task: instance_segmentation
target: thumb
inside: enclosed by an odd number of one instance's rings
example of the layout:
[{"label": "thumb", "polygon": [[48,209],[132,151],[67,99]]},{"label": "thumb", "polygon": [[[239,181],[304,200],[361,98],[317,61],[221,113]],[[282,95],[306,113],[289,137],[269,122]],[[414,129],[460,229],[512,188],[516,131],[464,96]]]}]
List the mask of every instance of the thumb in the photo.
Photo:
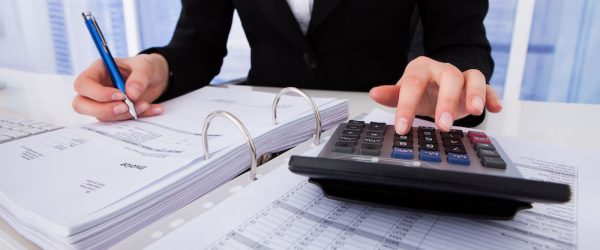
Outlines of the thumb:
[{"label": "thumb", "polygon": [[134,69],[129,76],[126,81],[126,92],[128,97],[134,101],[137,101],[140,96],[144,93],[148,86],[150,78],[147,73],[141,70],[136,70]]},{"label": "thumb", "polygon": [[372,88],[369,93],[371,98],[376,102],[383,105],[390,107],[396,107],[398,102],[400,87],[399,85],[383,85],[376,87]]}]

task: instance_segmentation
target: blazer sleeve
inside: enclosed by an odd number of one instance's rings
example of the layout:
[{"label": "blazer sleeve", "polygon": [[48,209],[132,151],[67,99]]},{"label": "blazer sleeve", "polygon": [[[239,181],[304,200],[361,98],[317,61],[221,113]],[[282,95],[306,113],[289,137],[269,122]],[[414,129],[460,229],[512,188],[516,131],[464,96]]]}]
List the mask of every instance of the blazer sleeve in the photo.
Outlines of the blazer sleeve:
[{"label": "blazer sleeve", "polygon": [[[485,77],[488,84],[492,75],[494,64],[491,54],[491,48],[489,42],[486,37],[486,33],[483,22],[489,6],[487,0],[421,0],[418,2],[423,28],[423,45],[425,55],[431,58],[442,62],[446,62],[456,66],[459,70],[464,71],[471,69],[476,69],[481,71]],[[482,122],[485,116],[485,112],[480,116],[468,116],[455,122],[455,125],[472,127],[477,125]]]},{"label": "blazer sleeve", "polygon": [[486,33],[483,22],[488,10],[488,0],[447,0],[443,1],[435,0],[421,0],[418,4],[423,26],[424,54],[439,61],[451,63],[462,71],[470,69],[478,69],[484,74],[488,82],[491,77],[494,65],[491,55],[491,48],[489,42],[486,37]]},{"label": "blazer sleeve", "polygon": [[163,55],[168,62],[170,75],[167,89],[156,102],[167,100],[187,93],[209,84],[212,79],[219,73],[224,58],[227,53],[226,44],[231,27],[234,10],[233,2],[229,0],[182,0],[182,10],[172,38],[167,46],[150,48],[140,53],[157,53]]}]

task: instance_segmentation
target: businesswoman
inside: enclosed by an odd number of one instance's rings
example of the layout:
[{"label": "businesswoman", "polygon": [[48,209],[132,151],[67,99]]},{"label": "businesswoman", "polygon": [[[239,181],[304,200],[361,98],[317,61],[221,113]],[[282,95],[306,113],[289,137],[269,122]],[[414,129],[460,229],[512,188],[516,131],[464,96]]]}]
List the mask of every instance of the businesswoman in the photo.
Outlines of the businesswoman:
[{"label": "businesswoman", "polygon": [[[486,110],[499,113],[501,105],[497,96],[487,83],[493,71],[493,64],[483,22],[488,6],[487,1],[479,0],[214,0],[183,0],[181,15],[171,42],[165,47],[147,49],[135,57],[116,59],[126,79],[126,94],[136,102],[136,111],[143,116],[159,115],[163,110],[159,102],[181,95],[207,85],[219,72],[226,50],[226,43],[231,26],[234,9],[238,12],[251,49],[251,65],[246,84],[281,87],[294,86],[302,88],[356,91],[370,91],[370,95],[376,102],[397,108],[396,129],[398,133],[406,133],[416,115],[431,117],[442,131],[447,131],[454,124],[472,126],[482,122]],[[96,61],[75,80],[75,88],[78,94],[72,102],[76,112],[93,116],[102,121],[129,119],[123,95],[113,87],[101,61]],[[409,60],[410,43],[418,44],[422,49],[422,55]]]}]

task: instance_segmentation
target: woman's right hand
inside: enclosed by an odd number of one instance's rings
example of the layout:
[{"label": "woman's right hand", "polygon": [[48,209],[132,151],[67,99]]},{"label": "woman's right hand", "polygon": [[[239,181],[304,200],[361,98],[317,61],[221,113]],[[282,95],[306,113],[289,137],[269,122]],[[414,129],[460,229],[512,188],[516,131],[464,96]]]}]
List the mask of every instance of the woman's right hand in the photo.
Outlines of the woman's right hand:
[{"label": "woman's right hand", "polygon": [[[166,90],[168,79],[168,64],[166,60],[162,55],[156,54],[143,54],[132,57],[115,59],[123,77],[126,80],[125,87],[127,95],[134,103],[137,114],[141,117],[158,115],[162,113],[164,108],[159,104],[151,104]],[[122,101],[126,98],[118,89],[113,86],[110,77],[106,68],[101,60],[97,60],[78,76],[74,83],[74,87],[77,94],[72,103],[74,110],[79,113],[96,117],[100,121],[110,121],[123,120],[132,118],[128,111],[127,105]]]}]

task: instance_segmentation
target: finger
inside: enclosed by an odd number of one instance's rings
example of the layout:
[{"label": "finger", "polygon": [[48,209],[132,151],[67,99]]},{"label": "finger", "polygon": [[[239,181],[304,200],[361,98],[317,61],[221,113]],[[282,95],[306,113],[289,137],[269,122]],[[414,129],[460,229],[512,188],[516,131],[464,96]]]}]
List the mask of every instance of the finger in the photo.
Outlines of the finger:
[{"label": "finger", "polygon": [[133,101],[137,101],[147,88],[150,81],[150,77],[149,66],[147,62],[143,60],[136,60],[134,64],[132,64],[131,72],[128,77],[126,81],[126,90],[127,96],[133,100]]},{"label": "finger", "polygon": [[419,69],[416,69],[411,71],[405,71],[405,73],[398,83],[400,87],[399,95],[397,104],[395,125],[396,133],[401,134],[406,134],[412,126],[413,120],[421,98],[425,90],[427,84],[429,80],[426,72]]},{"label": "finger", "polygon": [[94,61],[89,67],[80,74],[82,76],[86,76],[90,79],[103,85],[104,86],[113,86],[112,82],[104,64],[102,60],[98,59],[98,60]]},{"label": "finger", "polygon": [[502,109],[502,104],[499,97],[490,85],[486,85],[486,93],[487,97],[486,106],[489,111],[493,113],[497,113],[501,111]]},{"label": "finger", "polygon": [[[162,105],[158,104],[151,104],[149,108],[145,111],[139,114],[139,117],[149,117],[158,115],[162,114],[164,109],[163,109]],[[137,111],[137,108],[136,109]]]},{"label": "finger", "polygon": [[468,70],[463,73],[465,84],[466,92],[466,96],[465,109],[472,115],[482,115],[486,101],[486,93],[487,87],[486,80],[483,74],[478,70]]},{"label": "finger", "polygon": [[397,107],[399,95],[400,87],[399,85],[381,85],[383,86],[378,86],[371,89],[369,93],[371,98],[376,102],[383,105],[390,107]]},{"label": "finger", "polygon": [[[122,101],[103,103],[97,102],[86,97],[79,95],[74,98],[73,107],[75,111],[81,114],[88,115],[96,117],[99,121],[111,121],[131,119],[129,118],[133,117],[129,114],[127,105]],[[136,112],[141,113],[145,112],[150,106],[147,102],[141,102],[135,104]]]},{"label": "finger", "polygon": [[81,74],[75,81],[74,86],[76,92],[81,95],[98,102],[107,102],[124,100],[125,98],[124,94],[116,88],[112,87],[105,86],[93,77],[85,74]]},{"label": "finger", "polygon": [[462,72],[455,67],[449,64],[439,65],[441,64],[434,63],[431,69],[434,80],[439,86],[438,98],[435,113],[435,118],[436,124],[440,130],[446,132],[451,129],[461,98],[464,84],[464,78]]}]

